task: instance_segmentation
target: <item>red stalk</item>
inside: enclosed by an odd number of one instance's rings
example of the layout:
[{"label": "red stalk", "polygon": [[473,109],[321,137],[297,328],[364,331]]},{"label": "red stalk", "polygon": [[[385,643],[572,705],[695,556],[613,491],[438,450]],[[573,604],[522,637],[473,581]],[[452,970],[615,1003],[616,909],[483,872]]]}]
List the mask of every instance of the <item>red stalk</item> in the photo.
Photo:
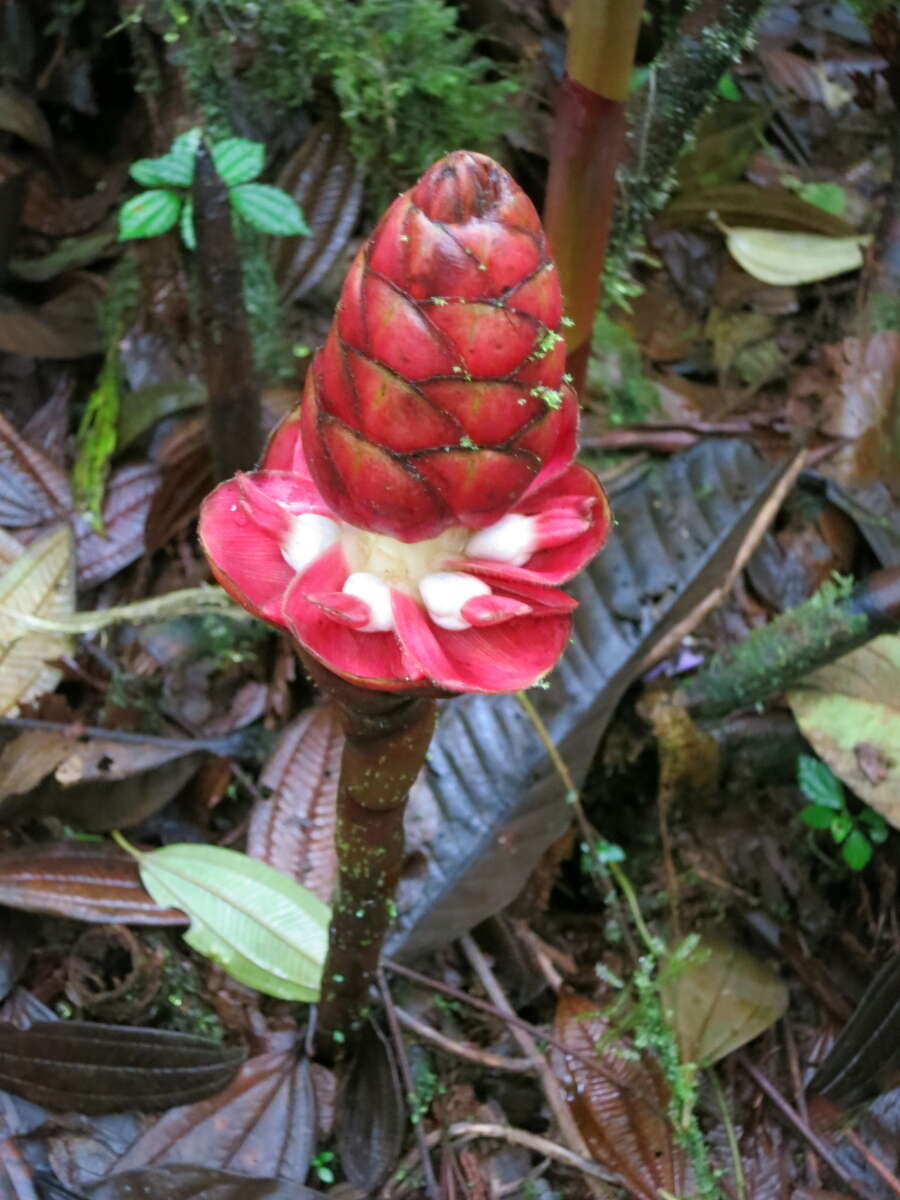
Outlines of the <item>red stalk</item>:
[{"label": "red stalk", "polygon": [[574,323],[566,330],[567,364],[576,392],[583,389],[592,332],[615,197],[615,173],[623,151],[626,124],[624,106],[643,5],[632,0],[576,0],[572,6],[565,78],[558,94],[544,217],[544,223],[557,264],[568,316]]}]

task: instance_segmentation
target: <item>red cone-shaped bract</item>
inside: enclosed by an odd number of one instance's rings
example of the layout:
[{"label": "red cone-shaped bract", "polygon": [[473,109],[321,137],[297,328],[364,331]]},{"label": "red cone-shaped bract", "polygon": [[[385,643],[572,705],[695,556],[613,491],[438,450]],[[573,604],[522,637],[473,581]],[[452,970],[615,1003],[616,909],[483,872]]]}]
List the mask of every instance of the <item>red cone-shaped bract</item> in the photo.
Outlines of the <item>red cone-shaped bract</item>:
[{"label": "red cone-shaped bract", "polygon": [[462,151],[444,158],[393,204],[349,271],[335,324],[310,368],[302,404],[273,434],[260,470],[224,483],[203,503],[200,536],[216,577],[239,604],[290,633],[330,670],[356,683],[385,690],[510,692],[530,685],[555,665],[569,637],[574,601],[558,588],[586,564],[606,538],[611,518],[602,488],[591,472],[574,464],[578,403],[564,381],[558,284],[539,221],[529,201],[498,163]]},{"label": "red cone-shaped bract", "polygon": [[558,278],[536,210],[505,170],[485,156],[460,151],[437,162],[412,189],[395,200],[348,272],[331,334],[311,366],[305,395],[303,436],[311,474],[331,509],[349,523],[408,542],[429,538],[456,524],[475,529],[490,525],[511,508],[533,482],[564,469],[574,453],[577,402],[563,381],[564,347],[559,331],[562,312]]}]

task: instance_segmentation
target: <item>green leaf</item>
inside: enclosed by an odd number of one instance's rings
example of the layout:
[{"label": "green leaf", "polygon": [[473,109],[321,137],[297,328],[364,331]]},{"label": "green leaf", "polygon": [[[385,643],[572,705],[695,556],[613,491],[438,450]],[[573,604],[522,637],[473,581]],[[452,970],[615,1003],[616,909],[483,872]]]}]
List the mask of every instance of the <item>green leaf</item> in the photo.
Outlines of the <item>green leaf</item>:
[{"label": "green leaf", "polygon": [[809,182],[802,184],[797,190],[800,197],[808,203],[836,216],[841,216],[846,207],[847,195],[843,187],[836,183],[822,182]]},{"label": "green leaf", "polygon": [[175,139],[169,152],[159,157],[139,160],[132,164],[130,172],[135,181],[145,187],[153,188],[164,187],[188,187],[192,184],[196,154],[201,132],[199,127],[195,127]]},{"label": "green leaf", "polygon": [[798,781],[800,789],[807,798],[815,804],[839,811],[845,807],[844,788],[825,762],[810,755],[800,755],[798,759]]},{"label": "green leaf", "polygon": [[864,833],[855,828],[849,835],[843,845],[841,853],[845,863],[853,870],[862,870],[868,863],[872,857],[873,849]]},{"label": "green leaf", "polygon": [[851,817],[846,813],[839,813],[833,817],[830,827],[831,835],[835,843],[839,844],[843,842],[853,828],[853,822]]},{"label": "green leaf", "polygon": [[123,205],[119,213],[119,226],[118,235],[120,241],[156,236],[166,232],[173,227],[178,219],[183,199],[176,192],[162,189],[141,192]]},{"label": "green leaf", "polygon": [[229,192],[232,208],[247,222],[264,233],[287,236],[307,235],[311,232],[299,207],[292,197],[272,186],[253,183],[248,183],[232,188]]},{"label": "green leaf", "polygon": [[885,818],[879,813],[867,807],[860,813],[859,820],[866,828],[867,834],[871,841],[877,844],[881,844],[887,839],[889,830]]},{"label": "green leaf", "polygon": [[722,98],[734,101],[741,100],[741,93],[735,82],[733,77],[730,72],[726,72],[719,80],[717,86],[717,92]]},{"label": "green leaf", "polygon": [[120,401],[120,392],[116,352],[107,354],[95,388],[88,399],[77,432],[77,456],[73,470],[72,483],[76,502],[85,508],[94,530],[103,531],[101,514],[105,482],[110,461],[116,449]]},{"label": "green leaf", "polygon": [[317,1001],[326,951],[330,909],[306,889],[264,863],[225,848],[196,844],[173,844],[148,854],[135,851],[143,884],[154,899],[165,907],[177,907],[191,917],[191,926],[184,938],[194,949],[221,965],[233,978],[264,993],[283,999],[308,1002]]},{"label": "green leaf", "polygon": [[829,829],[834,818],[834,810],[819,804],[806,806],[799,814],[799,819],[812,828],[817,829]]},{"label": "green leaf", "polygon": [[193,198],[189,193],[185,198],[181,211],[179,227],[182,241],[188,250],[194,251],[196,247],[196,235],[195,231]]},{"label": "green leaf", "polygon": [[219,142],[211,147],[211,156],[217,172],[222,181],[229,187],[245,183],[256,178],[262,171],[265,159],[265,149],[263,144],[242,138],[234,137]]}]

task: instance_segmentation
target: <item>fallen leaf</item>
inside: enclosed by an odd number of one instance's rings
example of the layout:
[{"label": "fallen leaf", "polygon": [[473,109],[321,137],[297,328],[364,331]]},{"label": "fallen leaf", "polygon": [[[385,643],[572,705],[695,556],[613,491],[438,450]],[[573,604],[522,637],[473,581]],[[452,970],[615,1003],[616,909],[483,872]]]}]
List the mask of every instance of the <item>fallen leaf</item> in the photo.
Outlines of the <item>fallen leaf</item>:
[{"label": "fallen leaf", "polygon": [[332,121],[318,124],[287,162],[277,181],[278,187],[292,196],[300,206],[312,232],[307,237],[281,237],[273,240],[271,255],[272,268],[284,304],[293,302],[308,292],[330,269],[346,245],[357,221],[362,204],[364,169],[351,153],[346,126],[342,122]]},{"label": "fallen leaf", "polygon": [[30,526],[67,515],[71,509],[71,495],[66,475],[40,451],[19,435],[10,422],[0,413],[0,525],[8,527]]},{"label": "fallen leaf", "polygon": [[[900,634],[879,637],[807,677],[788,694],[788,701],[804,736],[835,774],[856,794],[896,828],[900,828]],[[870,769],[875,760],[879,770]]]},{"label": "fallen leaf", "polygon": [[900,955],[895,954],[884,965],[869,985],[849,1020],[810,1082],[808,1090],[844,1108],[849,1108],[866,1103],[880,1093],[896,1086],[900,1072]]},{"label": "fallen leaf", "polygon": [[753,277],[766,283],[781,286],[793,286],[819,281],[859,269],[863,263],[862,247],[871,241],[871,235],[859,235],[837,238],[808,233],[787,232],[747,226],[723,226],[728,250],[741,267]]},{"label": "fallen leaf", "polygon": [[112,1168],[116,1173],[165,1164],[187,1164],[201,1160],[207,1167],[255,1175],[264,1170],[297,1186],[305,1180],[316,1141],[317,1125],[314,1094],[310,1078],[310,1064],[292,1048],[257,1056],[245,1062],[226,1090],[207,1100],[167,1112],[137,1138]]},{"label": "fallen leaf", "polygon": [[788,988],[770,968],[742,947],[710,932],[703,934],[685,966],[679,967],[662,988],[663,1000],[670,1013],[678,1039],[681,1061],[708,1066],[755,1038],[783,1016],[788,1004]]},{"label": "fallen leaf", "polygon": [[243,1059],[240,1050],[226,1048],[206,1038],[157,1029],[104,1025],[88,1022],[68,1021],[64,1022],[35,1022],[24,1032],[9,1024],[0,1025],[0,1086],[30,1102],[57,1111],[70,1111],[90,1114],[166,1108],[203,1099],[227,1087]]},{"label": "fallen leaf", "polygon": [[247,836],[247,853],[297,881],[325,903],[330,902],[337,877],[337,858],[334,844],[335,808],[344,740],[337,705],[326,703],[310,708],[286,727],[260,779],[261,784],[273,791],[272,797],[254,804]]},{"label": "fallen leaf", "polygon": [[206,1166],[186,1165],[173,1165],[125,1172],[104,1180],[88,1191],[89,1200],[134,1200],[141,1196],[152,1197],[152,1200],[325,1200],[325,1194],[290,1181],[268,1178],[250,1178],[246,1175],[212,1169]]},{"label": "fallen leaf", "polygon": [[371,1030],[368,1036],[362,1039],[354,1056],[338,1103],[341,1113],[337,1134],[337,1149],[341,1165],[348,1180],[363,1193],[371,1196],[397,1164],[402,1148],[407,1119],[399,1081],[389,1047],[377,1030]]},{"label": "fallen leaf", "polygon": [[23,633],[21,624],[13,614],[20,613],[52,620],[70,615],[74,610],[73,563],[73,540],[69,527],[61,526],[40,538],[26,549],[0,530],[0,561],[5,559],[9,564],[0,576],[0,714],[14,715],[19,705],[55,688],[61,672],[49,663],[69,652],[71,639],[64,635],[45,633]]},{"label": "fallen leaf", "polygon": [[[659,1067],[653,1059],[616,1040],[597,1048],[602,1039],[610,1037],[610,1026],[589,998],[567,991],[560,992],[554,1025],[556,1036],[571,1053],[554,1055],[554,1067],[561,1078],[570,1110],[595,1161],[616,1174],[627,1191],[640,1200],[657,1200],[663,1189],[671,1195],[683,1195],[687,1176],[685,1157],[666,1115],[670,1094]],[[596,1061],[596,1070],[587,1064],[591,1060]]]},{"label": "fallen leaf", "polygon": [[0,88],[0,130],[20,137],[44,150],[50,150],[53,141],[50,129],[42,113],[34,101],[18,89],[8,84]]},{"label": "fallen leaf", "polygon": [[900,476],[900,331],[883,330],[864,337],[849,337],[834,347],[826,348],[826,360],[836,374],[834,388],[826,397],[822,432],[845,440],[845,444],[829,459],[828,475],[844,484],[870,484],[882,480],[897,495]]},{"label": "fallen leaf", "polygon": [[40,257],[27,259],[11,259],[9,266],[10,272],[18,278],[33,283],[45,282],[67,271],[85,267],[115,251],[117,243],[115,230],[108,230],[65,240],[51,252]]},{"label": "fallen leaf", "polygon": [[160,907],[143,887],[135,860],[107,843],[62,841],[20,847],[0,853],[0,904],[16,909],[88,922],[117,922],[123,924],[184,926],[189,920],[179,909]]},{"label": "fallen leaf", "polygon": [[0,350],[19,355],[43,359],[61,359],[78,358],[99,353],[104,345],[98,317],[100,291],[79,279],[68,290],[39,307],[21,304],[0,296]]},{"label": "fallen leaf", "polygon": [[102,511],[103,534],[94,532],[85,521],[79,522],[76,543],[79,587],[91,588],[105,581],[144,553],[144,529],[153,498],[160,484],[160,473],[151,463],[123,467],[113,473],[106,487]]},{"label": "fallen leaf", "polygon": [[677,196],[666,207],[664,217],[667,223],[709,225],[711,213],[727,226],[751,226],[774,230],[814,234],[834,238],[852,237],[856,231],[846,221],[800,198],[795,192],[783,187],[762,187],[752,183],[734,183],[710,188],[695,189]]},{"label": "fallen leaf", "polygon": [[330,909],[315,896],[274,869],[250,857],[220,847],[187,843],[169,845],[155,852],[137,855],[143,884],[161,906],[179,908],[191,917],[191,927],[184,938],[194,949],[219,963],[233,978],[264,993],[284,999],[311,1002],[317,1000],[326,950]]}]

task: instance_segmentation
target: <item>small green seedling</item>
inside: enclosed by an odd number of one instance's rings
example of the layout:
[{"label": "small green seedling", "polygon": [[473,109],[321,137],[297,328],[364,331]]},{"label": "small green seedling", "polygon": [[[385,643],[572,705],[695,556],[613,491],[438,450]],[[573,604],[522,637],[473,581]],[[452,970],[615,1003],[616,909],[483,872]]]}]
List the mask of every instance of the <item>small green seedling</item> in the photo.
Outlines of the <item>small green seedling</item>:
[{"label": "small green seedling", "polygon": [[801,820],[812,829],[829,831],[834,842],[841,847],[841,856],[846,865],[854,870],[862,870],[872,858],[873,845],[883,843],[888,835],[887,823],[881,815],[865,805],[856,817],[848,811],[845,792],[842,784],[823,761],[808,755],[798,757],[798,784],[803,795],[811,802],[798,814]]},{"label": "small green seedling", "polygon": [[[125,203],[120,210],[118,235],[120,241],[158,236],[179,225],[183,242],[190,250],[195,248],[192,199],[190,193],[202,131],[197,127],[175,138],[169,151],[160,157],[135,161],[130,168],[131,176],[146,189]],[[234,136],[210,145],[210,154],[217,172],[227,188],[232,211],[236,216],[263,233],[284,236],[309,235],[310,230],[297,203],[285,192],[273,186],[253,182],[264,168],[265,152],[263,144]]]},{"label": "small green seedling", "polygon": [[318,1181],[324,1184],[332,1184],[335,1180],[335,1172],[332,1165],[336,1159],[333,1151],[323,1150],[313,1156],[310,1163],[310,1167],[314,1171]]}]

